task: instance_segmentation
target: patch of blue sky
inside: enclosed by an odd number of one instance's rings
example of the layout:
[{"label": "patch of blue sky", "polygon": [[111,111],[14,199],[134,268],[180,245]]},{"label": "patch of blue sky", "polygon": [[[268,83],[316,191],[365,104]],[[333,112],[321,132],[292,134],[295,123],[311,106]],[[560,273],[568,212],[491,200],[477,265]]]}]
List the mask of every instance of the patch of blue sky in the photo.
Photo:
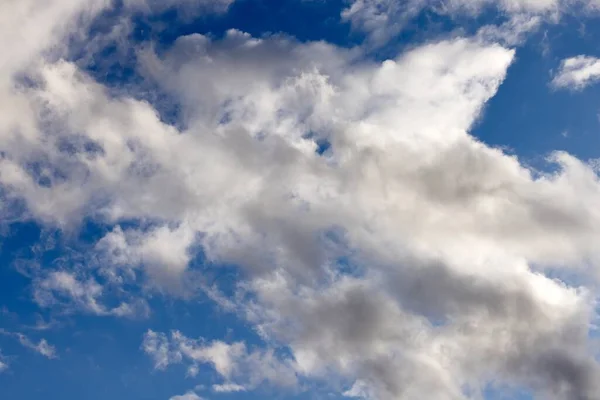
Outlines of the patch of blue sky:
[{"label": "patch of blue sky", "polygon": [[[232,314],[223,312],[208,298],[200,296],[192,301],[188,300],[167,299],[159,294],[153,295],[149,302],[152,312],[148,318],[136,319],[105,317],[81,314],[59,316],[34,308],[21,291],[28,286],[25,282],[18,281],[21,277],[12,270],[11,283],[3,279],[3,286],[7,284],[18,290],[2,292],[0,300],[7,312],[19,316],[14,318],[3,317],[1,327],[9,331],[21,331],[33,338],[44,338],[58,349],[59,360],[48,360],[22,347],[15,341],[0,337],[0,344],[4,355],[9,357],[11,374],[0,374],[0,387],[8,398],[38,399],[50,393],[58,398],[115,399],[165,399],[199,385],[209,387],[219,381],[211,367],[202,364],[199,374],[193,378],[186,378],[186,366],[176,364],[164,370],[155,370],[150,360],[140,349],[141,338],[148,329],[163,332],[179,330],[191,338],[201,337],[207,340],[244,341],[251,347],[264,346],[254,330]],[[40,331],[29,327],[35,327],[35,318],[39,314],[48,322],[56,317],[60,322],[51,329]],[[4,279],[11,269],[3,268],[2,273]],[[28,381],[37,383],[32,385],[23,384]]]},{"label": "patch of blue sky", "polygon": [[522,158],[524,162],[536,168],[545,169],[549,167],[545,159],[551,151],[564,150],[584,160],[600,156],[600,129],[597,102],[600,97],[600,87],[593,85],[580,91],[554,90],[549,85],[552,78],[551,71],[557,71],[560,61],[564,58],[582,54],[600,55],[600,50],[593,38],[600,34],[600,25],[586,25],[585,33],[580,30],[576,20],[566,18],[565,24],[545,26],[521,47],[517,49],[515,60],[498,92],[487,104],[483,116],[472,132],[476,136],[488,144],[505,147]]},{"label": "patch of blue sky", "polygon": [[534,400],[533,394],[529,391],[523,388],[511,387],[506,387],[502,385],[488,384],[485,388],[483,393],[486,400]]},{"label": "patch of blue sky", "polygon": [[342,0],[321,1],[274,0],[241,0],[233,3],[225,14],[208,14],[182,19],[180,13],[174,9],[167,10],[163,13],[150,16],[139,15],[134,16],[134,36],[139,42],[150,39],[160,46],[169,47],[178,37],[195,33],[205,34],[217,38],[222,37],[229,29],[236,29],[250,34],[255,37],[281,33],[289,35],[300,41],[323,41],[347,47],[361,43],[364,38],[364,34],[352,31],[349,23],[340,23],[340,12],[348,3]]}]

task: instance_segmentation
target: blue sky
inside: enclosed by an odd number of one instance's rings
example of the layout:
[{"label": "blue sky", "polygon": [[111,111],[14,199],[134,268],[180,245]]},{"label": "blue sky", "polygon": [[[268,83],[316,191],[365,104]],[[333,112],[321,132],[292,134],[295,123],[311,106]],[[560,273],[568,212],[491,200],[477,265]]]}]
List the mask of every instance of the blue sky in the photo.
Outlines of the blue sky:
[{"label": "blue sky", "polygon": [[43,6],[32,0],[0,4],[0,110],[0,277],[0,397],[29,400],[52,398],[180,400],[219,399],[490,399],[600,400],[596,313],[600,228],[600,151],[600,3],[594,0],[410,1],[384,0],[50,0]]}]

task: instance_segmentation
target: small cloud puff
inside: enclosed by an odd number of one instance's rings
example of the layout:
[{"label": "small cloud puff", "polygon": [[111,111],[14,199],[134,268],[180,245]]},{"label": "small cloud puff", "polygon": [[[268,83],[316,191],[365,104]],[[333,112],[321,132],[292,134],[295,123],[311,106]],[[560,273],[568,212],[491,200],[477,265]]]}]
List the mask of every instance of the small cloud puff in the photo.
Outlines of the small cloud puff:
[{"label": "small cloud puff", "polygon": [[569,58],[562,60],[558,71],[551,82],[551,85],[556,88],[562,89],[581,90],[590,85],[594,84],[600,80],[600,59],[592,56],[579,55],[579,56]]}]

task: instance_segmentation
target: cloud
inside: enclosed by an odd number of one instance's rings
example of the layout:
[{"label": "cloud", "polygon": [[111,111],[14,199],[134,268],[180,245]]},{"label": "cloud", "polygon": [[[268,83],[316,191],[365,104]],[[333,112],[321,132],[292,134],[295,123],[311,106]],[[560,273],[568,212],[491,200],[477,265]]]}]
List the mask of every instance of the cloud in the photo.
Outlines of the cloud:
[{"label": "cloud", "polygon": [[226,384],[217,384],[212,386],[212,390],[218,393],[226,393],[237,392],[246,391],[247,389],[243,386],[237,384],[233,384],[230,383]]},{"label": "cloud", "polygon": [[[293,389],[301,378],[325,382],[346,395],[380,399],[463,399],[478,396],[489,382],[528,387],[546,399],[598,399],[599,366],[590,350],[589,329],[595,317],[594,280],[599,276],[600,184],[593,167],[564,152],[552,153],[548,160],[557,171],[545,173],[527,168],[516,158],[476,140],[469,132],[504,79],[516,52],[496,42],[515,43],[521,39],[488,29],[475,38],[455,37],[420,45],[381,63],[366,59],[362,48],[341,48],[322,42],[301,42],[279,34],[259,39],[232,29],[220,40],[197,34],[180,37],[167,49],[137,48],[139,73],[182,110],[176,127],[161,120],[160,106],[123,93],[114,94],[71,62],[41,55],[61,41],[67,28],[49,23],[40,27],[40,43],[12,49],[0,101],[9,107],[0,123],[0,184],[7,200],[25,205],[24,219],[32,219],[43,227],[73,232],[87,219],[111,228],[76,262],[45,266],[33,278],[34,299],[40,306],[104,316],[129,316],[146,309],[145,290],[162,289],[166,295],[176,294],[194,271],[190,261],[201,248],[208,269],[224,264],[241,268],[233,299],[223,300],[217,285],[195,287],[254,325],[267,347],[250,349],[245,343],[191,339],[176,330],[169,334],[147,331],[141,346],[158,370],[184,362],[191,377],[200,373],[200,366],[210,366],[222,381],[213,390],[254,389],[264,384]],[[402,13],[420,2],[382,3],[361,1],[350,7],[347,17],[374,27],[394,23],[392,11]],[[559,2],[499,2],[503,11],[536,15],[522,20],[523,32],[535,28],[538,14],[553,13]],[[76,3],[61,3],[41,18],[65,11],[72,18],[89,9]],[[577,280],[560,279],[565,275],[577,275]],[[50,346],[30,342],[38,350]],[[283,357],[273,349],[287,349]]]},{"label": "cloud", "polygon": [[173,396],[168,400],[202,400],[202,397],[198,396],[195,392],[191,391],[190,391],[185,394],[181,395]]},{"label": "cloud", "polygon": [[[500,378],[517,385],[526,385],[555,398],[585,397],[594,392],[597,367],[586,352],[586,323],[592,309],[586,293],[532,271],[528,263],[557,265],[583,262],[584,258],[596,256],[585,236],[598,234],[588,222],[591,202],[581,210],[572,194],[587,192],[590,200],[597,197],[597,178],[586,165],[561,152],[551,158],[563,168],[556,174],[536,178],[515,159],[480,143],[465,134],[486,100],[494,93],[513,55],[500,47],[459,40],[428,45],[378,66],[366,66],[338,74],[337,69],[349,55],[325,47],[315,73],[281,84],[272,63],[252,74],[254,58],[246,61],[243,44],[250,43],[263,59],[273,59],[269,42],[253,41],[233,32],[220,46],[227,46],[227,55],[237,54],[238,68],[249,74],[230,86],[195,74],[206,68],[213,74],[226,73],[221,47],[214,48],[201,36],[185,38],[165,60],[152,60],[163,84],[183,99],[192,123],[205,120],[203,114],[194,114],[194,106],[206,100],[229,107],[226,125],[261,132],[264,141],[272,131],[303,152],[303,131],[325,132],[333,147],[325,165],[311,191],[296,187],[299,211],[285,213],[273,204],[267,206],[278,222],[271,222],[254,206],[253,226],[265,235],[272,230],[277,234],[250,245],[244,253],[223,243],[224,235],[207,240],[208,254],[217,259],[232,259],[259,275],[245,288],[259,297],[240,312],[259,325],[259,332],[290,345],[302,374],[318,379],[333,370],[350,379],[359,377],[365,392],[376,398],[408,398],[422,394],[442,398],[463,398],[462,387]],[[345,245],[360,251],[357,262],[369,275],[361,280],[322,281],[324,277],[305,275],[315,264],[325,268],[336,258],[321,241],[302,235],[302,231],[322,232],[333,226],[343,226]],[[270,118],[257,116],[270,111],[268,104],[290,86],[302,91],[308,81],[312,92],[301,92],[304,100],[313,98],[316,105],[291,124],[301,103],[279,101]],[[501,329],[509,353],[497,352],[493,339]],[[271,258],[252,259],[262,249],[282,249]],[[342,206],[327,206],[341,196],[349,202],[347,213]],[[573,347],[561,338],[576,332],[577,344]],[[293,52],[295,65],[303,65],[303,52]],[[302,175],[280,181],[312,182]],[[322,257],[313,260],[298,264],[308,253]],[[170,67],[172,56],[178,72],[158,72]],[[287,130],[277,127],[277,115],[281,115]],[[248,87],[264,92],[245,96]],[[273,272],[265,272],[264,263],[273,263]],[[526,343],[553,343],[547,346],[530,347]],[[243,245],[244,236],[236,235],[237,246]],[[189,66],[181,61],[180,54],[187,54]],[[566,231],[583,235],[578,240]],[[198,58],[186,51],[195,48]]]},{"label": "cloud", "polygon": [[237,342],[230,344],[219,341],[207,343],[202,339],[194,340],[186,337],[178,331],[172,331],[170,337],[163,333],[159,333],[149,330],[144,337],[142,348],[153,360],[156,369],[165,369],[171,364],[176,364],[185,361],[190,363],[190,368],[194,369],[194,376],[198,371],[198,364],[210,364],[225,383],[212,386],[215,392],[227,392],[248,390],[265,383],[282,387],[291,387],[296,385],[296,376],[290,361],[278,359],[272,350],[264,349],[249,351],[243,342]]},{"label": "cloud", "polygon": [[8,370],[9,369],[9,365],[2,353],[0,351],[0,374]]},{"label": "cloud", "polygon": [[135,269],[143,266],[147,274],[154,278],[154,282],[160,282],[160,286],[173,292],[181,292],[183,283],[181,279],[191,259],[191,254],[189,250],[196,240],[195,231],[190,227],[183,224],[177,227],[161,226],[152,228],[148,231],[143,231],[132,229],[124,231],[118,226],[112,231],[105,235],[95,246],[101,260],[105,264],[101,272],[109,275],[110,279],[121,281],[124,279],[124,275],[135,276]]},{"label": "cloud", "polygon": [[429,4],[423,0],[411,0],[404,2],[393,0],[355,0],[341,14],[343,20],[350,21],[354,29],[360,30],[368,33],[372,43],[380,45],[386,42],[401,31],[409,21]]},{"label": "cloud", "polygon": [[[514,53],[499,46],[462,38],[428,44],[380,64],[355,61],[356,53],[320,43],[299,44],[288,38],[256,39],[232,30],[221,42],[197,35],[181,38],[166,55],[143,54],[146,74],[182,102],[187,128],[180,132],[161,122],[149,104],[125,98],[109,98],[104,89],[66,62],[42,68],[40,85],[27,92],[33,108],[42,104],[64,129],[51,131],[56,144],[80,134],[93,145],[63,155],[58,147],[36,147],[47,153],[50,171],[68,161],[71,168],[41,187],[24,167],[26,153],[9,151],[15,174],[2,177],[30,206],[30,211],[42,221],[70,223],[92,212],[114,223],[125,218],[149,218],[170,222],[148,230],[113,230],[97,245],[109,265],[150,264],[176,275],[186,272],[190,239],[201,232],[199,242],[210,261],[237,263],[249,273],[245,288],[258,297],[239,312],[257,324],[263,335],[290,346],[301,374],[317,379],[335,371],[346,380],[359,379],[381,399],[421,393],[460,398],[462,386],[496,377],[544,391],[556,382],[579,396],[592,391],[596,367],[584,352],[589,303],[583,291],[565,286],[530,270],[530,264],[576,264],[595,257],[597,177],[586,165],[563,153],[553,157],[562,168],[557,174],[536,178],[516,160],[475,140],[466,133],[503,79]],[[148,333],[143,346],[160,370],[175,362],[210,364],[225,381],[252,388],[264,380],[294,382],[295,373],[267,352],[248,352],[243,344],[201,344],[176,333],[170,340],[164,335]],[[110,312],[98,302],[103,290],[94,280],[56,271],[40,282],[41,293],[65,294],[83,308],[102,315]],[[336,258],[351,249],[365,276],[363,280],[336,279]],[[496,353],[490,342],[504,326],[505,346],[514,353]],[[331,142],[330,154],[318,155],[316,139]],[[262,364],[272,365],[273,377],[253,376],[251,370],[269,371]],[[559,338],[573,331],[578,339],[569,346]],[[527,346],[531,340],[549,346]],[[49,200],[41,205],[39,191]],[[531,322],[525,330],[519,320]]]},{"label": "cloud", "polygon": [[[437,266],[416,268],[434,268],[433,277],[413,282],[394,283],[389,289],[381,289],[387,285],[363,279],[343,279],[324,292],[305,289],[298,296],[290,293],[289,283],[284,281],[260,282],[256,290],[269,311],[269,317],[260,317],[270,333],[290,344],[300,372],[310,377],[327,376],[327,371],[334,371],[358,382],[347,394],[369,393],[368,398],[411,398],[422,395],[431,398],[465,398],[462,390],[487,379],[500,379],[534,388],[546,398],[585,398],[597,390],[594,377],[600,371],[586,349],[585,309],[575,303],[569,311],[561,309],[556,320],[543,300],[530,293],[529,284],[518,291],[501,286],[495,289],[504,304],[495,304],[489,287],[477,287],[481,278],[453,276],[452,293],[441,289],[439,280],[444,280]],[[446,303],[437,303],[435,298],[438,293],[454,310],[438,314],[432,309],[406,312],[415,307],[449,307]],[[462,297],[466,302],[454,308],[455,295]],[[561,290],[550,281],[542,281],[537,284]],[[422,297],[423,304],[418,305],[409,304]],[[577,301],[577,293],[571,293],[572,301]],[[466,278],[462,289],[457,281]],[[476,293],[477,299],[466,299]],[[398,300],[398,294],[408,297]],[[580,338],[571,343],[573,337]]]},{"label": "cloud", "polygon": [[122,302],[118,305],[113,307],[108,307],[100,302],[105,293],[106,287],[100,284],[93,278],[88,278],[84,281],[79,280],[73,273],[62,271],[52,271],[42,278],[38,278],[34,285],[34,299],[39,306],[46,307],[61,307],[64,312],[80,311],[100,316],[106,316],[111,315],[125,317],[146,317],[149,311],[144,300],[138,299],[128,302]]},{"label": "cloud", "polygon": [[506,46],[515,46],[522,45],[530,34],[538,30],[543,21],[542,18],[536,15],[526,15],[520,14],[512,17],[507,21],[498,25],[486,25],[478,29],[477,34],[482,40],[493,43],[494,42],[499,42]]},{"label": "cloud", "polygon": [[[34,351],[40,354],[49,359],[54,359],[58,358],[56,348],[52,345],[47,342],[47,340],[42,338],[37,344],[24,334],[17,332],[10,332],[0,328],[0,334],[8,336],[15,337],[23,347]],[[2,364],[7,368],[6,364]]]},{"label": "cloud", "polygon": [[36,344],[30,341],[25,335],[19,334],[19,341],[23,346],[35,351],[47,358],[52,359],[57,358],[56,352],[56,348],[48,343],[45,339],[42,339]]},{"label": "cloud", "polygon": [[[526,31],[519,29],[515,30],[517,24],[522,26],[524,20],[535,21],[536,28],[542,21],[549,22],[557,22],[563,14],[580,13],[585,15],[597,12],[599,3],[595,0],[463,0],[441,1],[410,0],[406,1],[392,0],[353,0],[349,6],[342,12],[342,19],[350,22],[354,29],[367,33],[371,45],[380,46],[397,36],[417,16],[424,11],[429,11],[444,16],[468,16],[475,17],[491,9],[498,10],[508,21],[498,26],[486,27],[486,31],[492,30],[504,37],[514,38],[517,32],[521,32],[519,40],[510,40],[514,44],[521,42]],[[529,24],[529,28],[535,27]]]},{"label": "cloud", "polygon": [[24,69],[43,60],[44,53],[50,49],[60,50],[61,40],[71,33],[84,28],[91,19],[108,6],[110,2],[103,0],[49,0],[41,6],[34,0],[3,2],[0,6],[0,30],[3,56],[6,60],[1,66],[3,91],[7,89],[5,86],[17,71]]},{"label": "cloud", "polygon": [[580,90],[600,80],[600,59],[590,56],[581,55],[569,58],[562,60],[558,71],[551,83],[555,88],[566,88],[576,90]]},{"label": "cloud", "polygon": [[172,9],[177,9],[184,13],[184,16],[191,17],[203,13],[211,12],[222,13],[226,11],[233,4],[235,0],[150,0],[124,0],[124,5],[134,10],[148,14],[153,14],[163,12]]}]

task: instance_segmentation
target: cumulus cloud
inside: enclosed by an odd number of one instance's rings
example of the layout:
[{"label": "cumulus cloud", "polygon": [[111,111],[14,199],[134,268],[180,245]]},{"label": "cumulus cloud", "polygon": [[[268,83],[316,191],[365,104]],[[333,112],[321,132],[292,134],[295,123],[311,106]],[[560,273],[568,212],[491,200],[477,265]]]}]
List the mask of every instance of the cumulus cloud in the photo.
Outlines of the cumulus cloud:
[{"label": "cumulus cloud", "polygon": [[[142,297],[138,301],[127,289],[166,288],[165,293],[175,294],[189,279],[194,252],[201,249],[209,267],[235,264],[241,271],[233,299],[224,299],[217,286],[197,286],[226,308],[254,324],[267,347],[250,349],[245,343],[190,339],[180,332],[147,332],[141,345],[158,370],[184,362],[191,377],[200,373],[200,366],[210,366],[222,381],[212,387],[215,392],[251,390],[262,385],[295,388],[300,377],[335,383],[346,396],[374,399],[476,399],[490,381],[529,389],[546,399],[598,399],[600,371],[588,339],[595,304],[594,283],[599,271],[600,183],[593,167],[564,152],[549,156],[557,172],[545,173],[526,168],[517,158],[480,142],[468,133],[504,79],[516,52],[501,45],[522,40],[489,30],[474,38],[457,37],[423,44],[384,62],[366,60],[361,48],[341,48],[322,42],[298,42],[281,34],[259,39],[232,29],[220,40],[197,34],[179,37],[171,47],[157,51],[150,45],[138,50],[138,73],[175,101],[182,112],[177,127],[164,122],[156,105],[119,92],[116,96],[70,61],[42,57],[43,51],[58,43],[65,27],[49,26],[40,34],[51,36],[12,60],[0,100],[12,107],[0,122],[0,180],[4,204],[17,203],[25,206],[25,216],[44,226],[74,231],[86,218],[112,227],[92,247],[81,265],[48,266],[34,277],[33,298],[41,306],[100,315],[128,316],[148,309]],[[356,1],[345,14],[350,20],[366,14],[375,27],[394,23],[386,9],[423,6],[417,1],[405,3]],[[559,2],[499,2],[507,12],[552,13]],[[537,20],[524,18],[522,31],[535,27]],[[64,2],[74,14],[91,9]],[[579,276],[578,281],[561,280],[561,273]],[[272,349],[281,347],[290,351],[284,358]]]},{"label": "cumulus cloud", "polygon": [[[244,128],[268,143],[270,132],[312,158],[320,179],[310,185],[304,175],[270,181],[299,183],[293,192],[298,209],[284,214],[281,203],[269,203],[270,216],[262,214],[250,220],[263,236],[260,243],[250,242],[242,254],[244,236],[236,234],[237,249],[222,235],[206,239],[208,254],[217,259],[234,260],[259,275],[244,287],[259,298],[241,311],[268,337],[291,345],[300,373],[317,378],[332,370],[361,382],[361,390],[377,398],[410,398],[424,394],[440,398],[464,398],[463,388],[500,377],[516,385],[527,385],[551,398],[582,397],[594,394],[597,366],[586,350],[587,322],[591,315],[591,301],[584,290],[570,288],[531,269],[531,265],[577,265],[598,257],[589,238],[597,236],[592,200],[598,196],[597,177],[589,167],[567,154],[557,153],[551,159],[563,168],[557,173],[536,177],[516,160],[480,143],[465,133],[478,116],[483,103],[494,93],[512,59],[512,51],[460,39],[426,46],[378,66],[366,65],[338,74],[337,69],[353,56],[327,47],[320,49],[324,61],[309,63],[310,73],[294,79],[277,79],[278,70],[271,64],[252,75],[254,59],[245,60],[246,42],[264,58],[282,49],[269,50],[270,42],[249,39],[233,31],[215,50],[203,36],[187,37],[164,60],[148,59],[159,81],[182,98],[192,124],[207,120],[196,104],[227,104],[227,119],[217,129]],[[327,271],[341,250],[317,234],[342,226],[343,244],[359,252],[357,258],[365,276],[358,280],[319,275],[318,265]],[[224,44],[228,55],[237,53],[238,67],[254,79],[238,76],[232,86],[200,76],[200,69],[226,74],[226,65],[221,65]],[[317,132],[331,142],[331,152],[324,157],[316,155],[307,132]],[[307,103],[288,102],[290,85],[315,103],[300,118],[293,113]],[[269,258],[254,259],[260,249],[280,249]],[[582,198],[570,196],[587,191],[590,204],[580,208]],[[292,60],[302,67],[304,53],[295,49]],[[337,197],[349,202],[345,213],[341,204],[331,205]],[[496,339],[501,331],[504,343],[498,349]],[[181,62],[181,53],[188,55],[189,65]],[[579,337],[574,347],[565,337]],[[190,57],[189,48],[197,50],[198,58]],[[265,276],[265,264],[276,268]],[[293,217],[294,231],[287,231],[290,221]],[[317,235],[302,236],[308,228]],[[243,94],[253,88],[253,96]]]},{"label": "cumulus cloud", "polygon": [[581,55],[569,58],[562,60],[559,69],[551,83],[556,88],[565,88],[569,89],[580,90],[600,80],[600,59],[590,56]]},{"label": "cumulus cloud", "polygon": [[[317,379],[334,370],[347,380],[360,379],[379,399],[426,394],[443,398],[461,398],[463,386],[497,377],[545,391],[555,382],[567,395],[593,392],[596,367],[585,351],[586,318],[590,318],[590,304],[584,293],[532,271],[529,264],[577,264],[595,258],[597,177],[586,165],[563,153],[553,157],[562,168],[557,174],[536,178],[515,159],[483,145],[466,133],[487,100],[494,94],[512,60],[513,51],[463,38],[425,45],[382,64],[355,63],[356,53],[320,43],[299,44],[288,38],[255,39],[234,30],[218,43],[199,35],[181,38],[167,55],[144,54],[144,71],[167,91],[179,97],[186,116],[186,130],[179,132],[161,122],[148,104],[125,98],[112,98],[74,66],[63,62],[40,69],[40,84],[27,91],[32,107],[44,106],[61,129],[38,132],[44,139],[36,149],[46,155],[49,171],[69,163],[69,170],[47,174],[46,185],[34,180],[26,167],[27,153],[9,150],[3,182],[26,201],[32,214],[49,223],[67,224],[91,213],[115,223],[124,218],[149,218],[170,223],[140,232],[116,228],[97,244],[110,265],[148,264],[177,275],[186,270],[190,240],[197,231],[208,259],[245,266],[251,279],[244,288],[258,297],[240,312],[256,323],[264,336],[291,346],[300,373]],[[278,363],[267,353],[249,353],[242,344],[215,343],[206,347],[177,333],[170,339],[150,332],[143,343],[158,369],[186,359],[192,369],[199,363],[211,364],[227,383],[236,375],[252,388],[265,377],[244,373]],[[58,271],[39,283],[42,293],[64,293],[83,307],[101,315],[110,312],[97,304],[103,288],[88,278],[82,280]],[[338,277],[336,259],[351,250],[364,278]],[[59,143],[83,132],[91,144],[62,153]],[[492,341],[502,328],[506,347],[514,353],[497,353]],[[330,152],[322,155],[316,151],[318,139],[331,142]],[[291,383],[296,375],[287,367],[283,376]],[[580,338],[571,345],[562,337]]]}]

